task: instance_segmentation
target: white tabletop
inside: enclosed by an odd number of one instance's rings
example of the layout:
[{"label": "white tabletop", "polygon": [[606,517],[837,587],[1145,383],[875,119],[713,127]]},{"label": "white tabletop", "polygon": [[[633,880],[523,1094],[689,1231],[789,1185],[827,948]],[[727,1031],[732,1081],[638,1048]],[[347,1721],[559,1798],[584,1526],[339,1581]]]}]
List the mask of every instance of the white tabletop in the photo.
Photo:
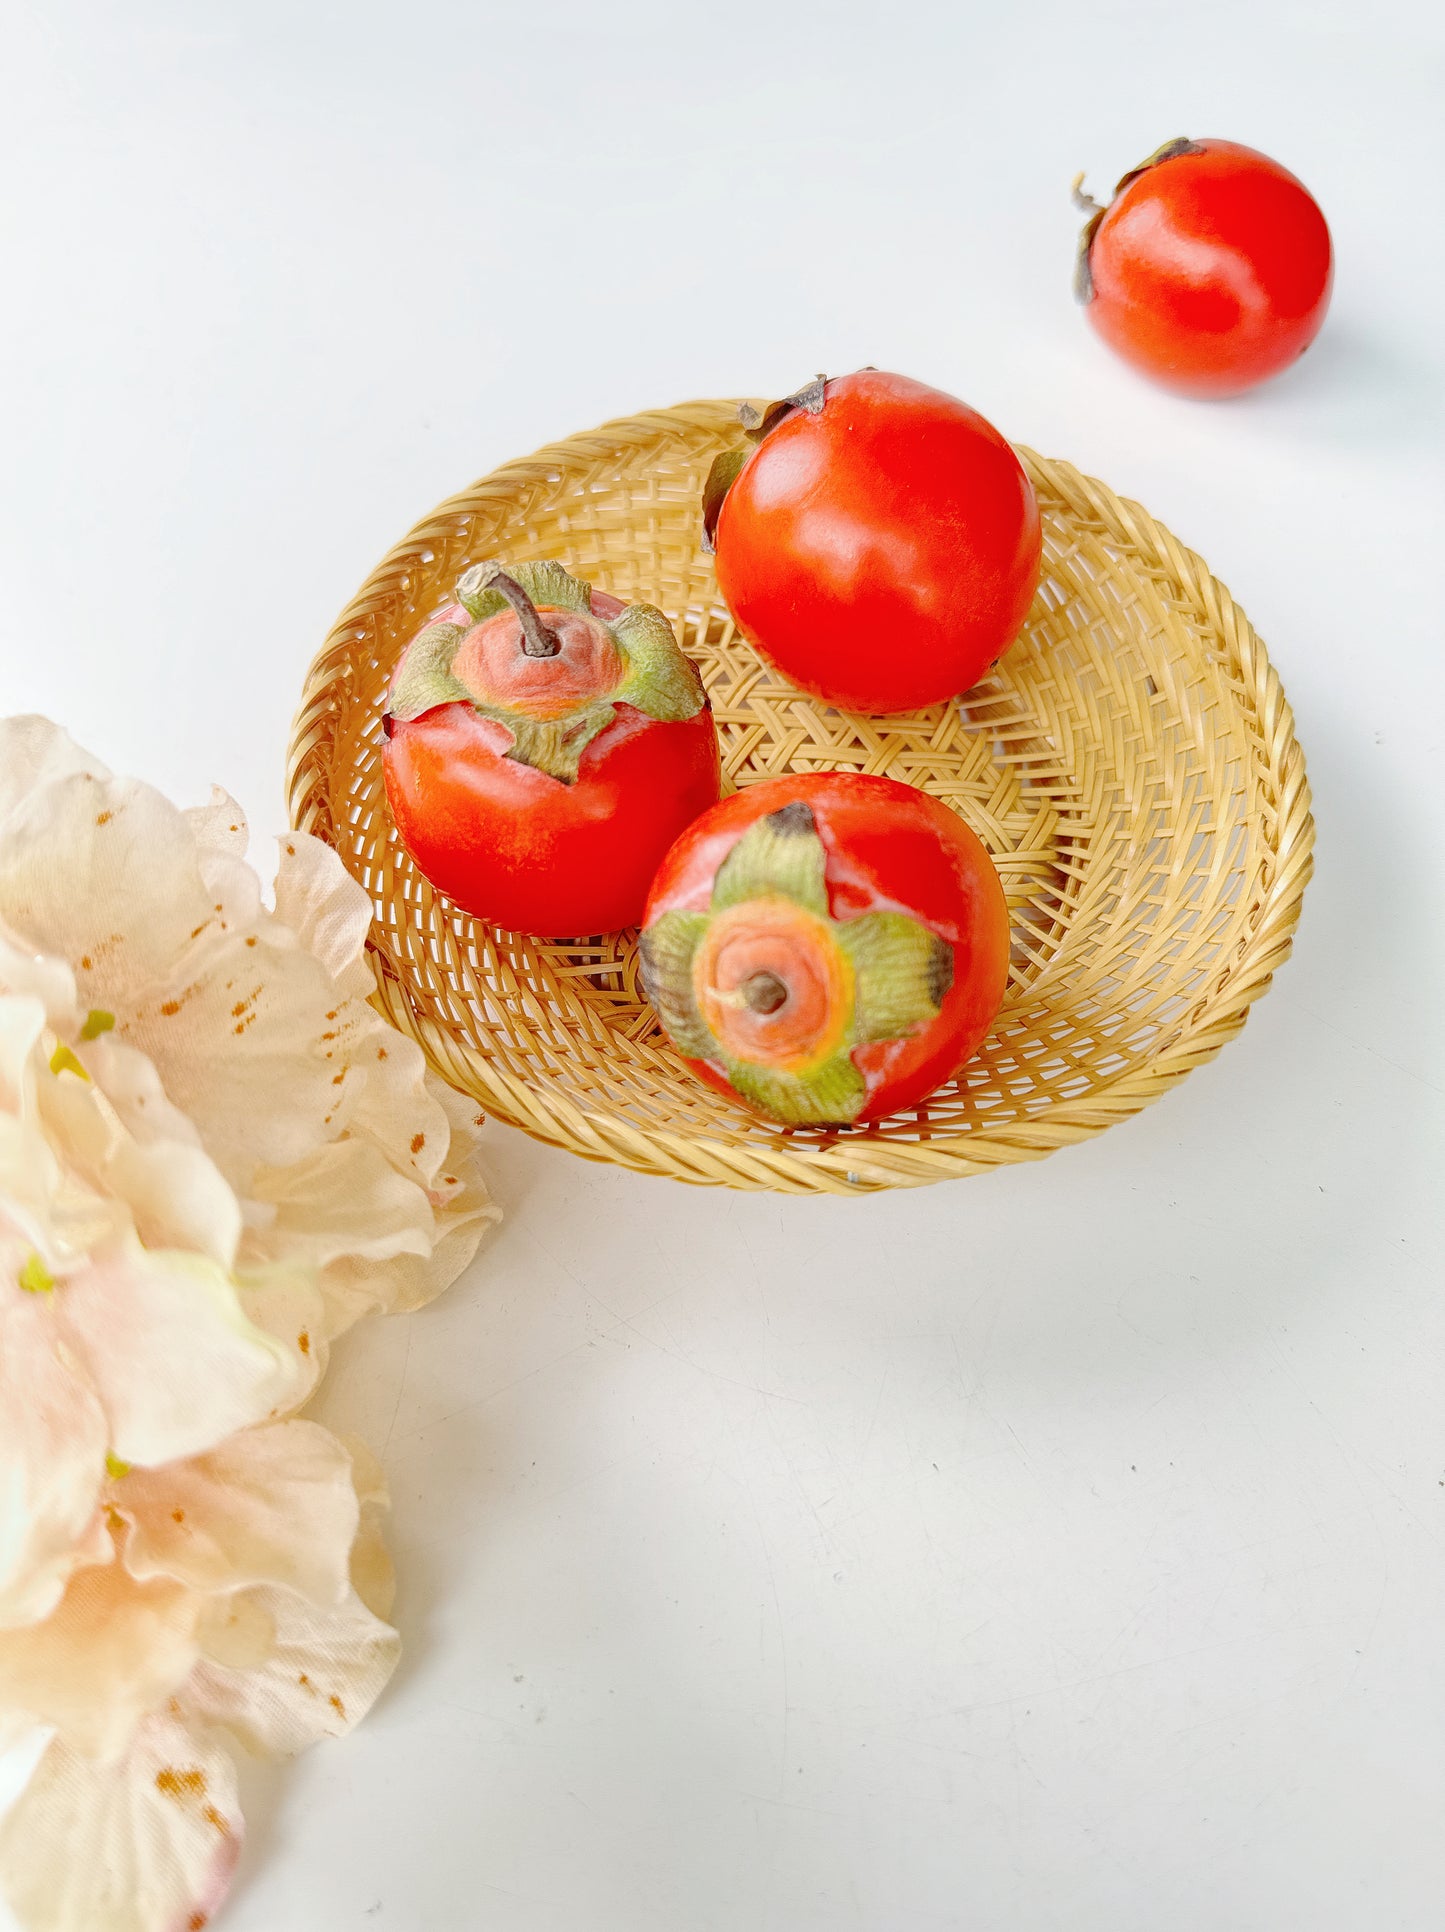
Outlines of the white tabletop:
[{"label": "white tabletop", "polygon": [[[840,4],[435,4],[50,0],[7,8],[0,331],[0,710],[46,710],[105,758],[193,802],[219,779],[248,807],[263,862],[280,827],[286,727],[312,650],[379,553],[437,499],[502,460],[608,416],[700,394],[781,393],[819,369],[892,366],[963,394],[1007,431],[1136,495],[1211,561],[1265,635],[1294,703],[1316,797],[1320,851],[1294,958],[1236,1043],[1152,1110],[1083,1147],[989,1178],[841,1203],[700,1191],[586,1164],[491,1127],[491,1173],[509,1220],[466,1278],[428,1313],[370,1328],[340,1351],[320,1414],[371,1439],[390,1470],[406,1663],[369,1723],[283,1772],[247,1774],[250,1841],[227,1932],[990,1932],[1436,1932],[1445,1877],[1445,1297],[1442,1285],[1442,806],[1440,22],[1421,4]],[[1274,152],[1318,193],[1338,244],[1337,298],[1324,335],[1293,374],[1243,402],[1192,405],[1145,386],[1094,341],[1069,299],[1075,168],[1097,189],[1173,134],[1224,134]]]}]

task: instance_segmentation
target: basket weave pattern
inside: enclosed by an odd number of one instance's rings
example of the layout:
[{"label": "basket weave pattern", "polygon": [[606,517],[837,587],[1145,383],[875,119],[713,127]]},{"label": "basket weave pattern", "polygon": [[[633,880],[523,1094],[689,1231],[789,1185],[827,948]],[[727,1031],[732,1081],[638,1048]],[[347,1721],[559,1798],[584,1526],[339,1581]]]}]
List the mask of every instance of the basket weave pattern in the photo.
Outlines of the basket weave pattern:
[{"label": "basket weave pattern", "polygon": [[[1222,1047],[1289,952],[1314,842],[1304,762],[1280,682],[1248,621],[1204,564],[1143,511],[1067,465],[1020,451],[1038,492],[1045,530],[1043,582],[1024,634],[964,703],[883,719],[836,712],[795,690],[735,633],[699,543],[701,485],[713,455],[736,440],[736,404],[704,401],[613,423],[508,465],[442,505],[386,557],[338,622],[308,675],[289,760],[292,823],[331,842],[374,900],[372,955],[382,1009],[421,1044],[440,1074],[502,1118],[573,1152],[693,1182],[837,1194],[930,1182],[1048,1153],[1136,1112]],[[392,831],[381,778],[381,710],[400,650],[472,562],[494,555],[516,560],[555,557],[602,589],[663,607],[712,695],[728,780],[739,786],[790,771],[841,769],[887,773],[946,799],[987,843],[1008,893],[1015,945],[1009,990],[995,1029],[960,1076],[919,1109],[860,1130],[778,1129],[699,1085],[663,1040],[639,987],[634,934],[564,944],[498,931],[459,912],[417,873]]]}]

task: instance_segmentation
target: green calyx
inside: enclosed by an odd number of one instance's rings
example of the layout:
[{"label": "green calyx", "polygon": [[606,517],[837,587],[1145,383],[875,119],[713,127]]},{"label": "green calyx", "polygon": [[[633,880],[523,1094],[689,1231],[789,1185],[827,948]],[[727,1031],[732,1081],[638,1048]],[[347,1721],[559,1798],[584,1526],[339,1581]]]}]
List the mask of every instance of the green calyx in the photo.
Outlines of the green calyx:
[{"label": "green calyx", "polygon": [[577,782],[582,753],[616,716],[614,704],[593,704],[562,720],[537,720],[501,706],[474,703],[477,712],[506,726],[513,736],[505,755],[515,762],[531,766],[567,785]]},{"label": "green calyx", "polygon": [[451,674],[451,665],[465,632],[460,625],[438,621],[419,632],[406,649],[393,684],[386,719],[407,722],[442,704],[470,699],[470,692]]},{"label": "green calyx", "polygon": [[626,674],[611,701],[625,703],[661,722],[681,722],[697,714],[708,701],[699,673],[678,646],[670,621],[658,607],[640,603],[627,606],[610,625],[612,635],[622,652],[627,665]]},{"label": "green calyx", "polygon": [[744,833],[717,869],[710,901],[714,914],[768,895],[786,898],[822,919],[830,917],[825,880],[826,857],[810,806],[797,801],[765,816]]},{"label": "green calyx", "polygon": [[771,404],[761,413],[748,404],[740,406],[739,417],[747,441],[721,453],[714,459],[704,484],[702,543],[705,552],[714,552],[717,525],[723,503],[737,477],[757,446],[784,420],[799,410],[809,414],[821,414],[826,398],[826,376],[820,374],[797,392]]},{"label": "green calyx", "polygon": [[854,1032],[857,1044],[903,1038],[937,1015],[954,979],[953,950],[938,935],[909,916],[894,912],[876,912],[841,924],[837,937],[853,966],[855,986]]},{"label": "green calyx", "polygon": [[[574,577],[555,561],[516,564],[509,574],[526,592],[535,605],[586,613],[590,611],[591,584]],[[497,570],[494,564],[472,566],[456,585],[456,599],[478,623],[498,614],[508,607],[508,599],[502,590],[496,587]]]},{"label": "green calyx", "polygon": [[678,911],[666,912],[640,934],[640,962],[643,987],[667,1035],[678,1052],[689,1059],[704,1060],[718,1058],[717,1042],[700,1015],[692,982],[692,968],[697,948],[710,922],[710,913]]},{"label": "green calyx", "polygon": [[1156,166],[1184,155],[1198,154],[1204,151],[1200,144],[1186,137],[1176,137],[1161,146],[1136,167],[1126,172],[1116,184],[1109,204],[1102,204],[1083,190],[1084,175],[1082,171],[1074,178],[1071,187],[1071,197],[1076,207],[1089,216],[1081,233],[1076,256],[1073,286],[1074,299],[1085,305],[1093,299],[1094,287],[1091,264],[1091,250],[1100,224],[1110,205],[1135,180]]},{"label": "green calyx", "polygon": [[735,1059],[724,1062],[727,1078],[750,1107],[787,1126],[837,1126],[852,1123],[867,1100],[866,1082],[846,1051],[838,1051],[814,1071],[801,1075]]},{"label": "green calyx", "polygon": [[568,784],[577,781],[581,754],[614,719],[618,704],[627,704],[660,722],[679,722],[695,716],[708,702],[697,671],[679,648],[670,622],[658,608],[642,603],[628,605],[614,618],[599,617],[591,607],[591,586],[554,561],[518,564],[509,572],[490,562],[469,569],[456,586],[456,598],[476,624],[485,623],[510,607],[518,611],[524,660],[558,660],[558,678],[574,678],[557,632],[547,621],[547,612],[573,612],[611,639],[622,673],[605,690],[581,691],[568,709],[544,717],[469,686],[457,671],[458,656],[470,628],[445,620],[427,626],[409,644],[392,689],[387,725],[412,720],[444,703],[467,702],[478,714],[502,724],[513,738],[506,755]]},{"label": "green calyx", "polygon": [[[869,1093],[852,1053],[864,1043],[905,1039],[936,1019],[953,980],[953,949],[938,935],[910,915],[886,910],[838,920],[828,911],[825,850],[810,807],[798,800],[760,819],[742,835],[717,870],[707,911],[667,911],[640,936],[643,985],[673,1046],[685,1057],[711,1063],[752,1108],[788,1126],[847,1124],[861,1113]],[[740,943],[752,968],[740,980],[719,964]]]}]

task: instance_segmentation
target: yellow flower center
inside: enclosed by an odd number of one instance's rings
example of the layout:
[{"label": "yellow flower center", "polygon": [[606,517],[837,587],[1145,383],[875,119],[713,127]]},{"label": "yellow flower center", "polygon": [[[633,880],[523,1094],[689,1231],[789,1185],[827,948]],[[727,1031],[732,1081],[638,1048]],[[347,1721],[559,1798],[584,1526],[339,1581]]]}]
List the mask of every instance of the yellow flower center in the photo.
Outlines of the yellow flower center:
[{"label": "yellow flower center", "polygon": [[49,1273],[39,1252],[32,1250],[18,1272],[18,1286],[28,1293],[43,1294],[52,1292],[56,1284],[53,1276]]}]

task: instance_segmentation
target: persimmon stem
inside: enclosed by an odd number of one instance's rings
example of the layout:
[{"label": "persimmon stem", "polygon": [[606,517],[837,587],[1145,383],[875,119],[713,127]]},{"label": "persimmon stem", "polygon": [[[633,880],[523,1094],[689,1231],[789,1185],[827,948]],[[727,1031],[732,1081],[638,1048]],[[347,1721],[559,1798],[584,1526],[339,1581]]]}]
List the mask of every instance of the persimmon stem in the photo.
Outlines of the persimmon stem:
[{"label": "persimmon stem", "polygon": [[770,1015],[786,1003],[788,996],[788,987],[778,976],[768,971],[759,971],[745,981],[741,989],[746,1006],[752,1011],[761,1015]]},{"label": "persimmon stem", "polygon": [[521,627],[524,655],[535,658],[548,658],[558,654],[562,645],[555,633],[543,623],[534,603],[521,584],[495,564],[478,568],[478,587],[495,589],[505,598],[517,615]]},{"label": "persimmon stem", "polygon": [[1093,215],[1102,214],[1105,206],[1081,188],[1085,177],[1084,171],[1080,171],[1074,178],[1071,184],[1071,198],[1075,206],[1082,212]]}]

